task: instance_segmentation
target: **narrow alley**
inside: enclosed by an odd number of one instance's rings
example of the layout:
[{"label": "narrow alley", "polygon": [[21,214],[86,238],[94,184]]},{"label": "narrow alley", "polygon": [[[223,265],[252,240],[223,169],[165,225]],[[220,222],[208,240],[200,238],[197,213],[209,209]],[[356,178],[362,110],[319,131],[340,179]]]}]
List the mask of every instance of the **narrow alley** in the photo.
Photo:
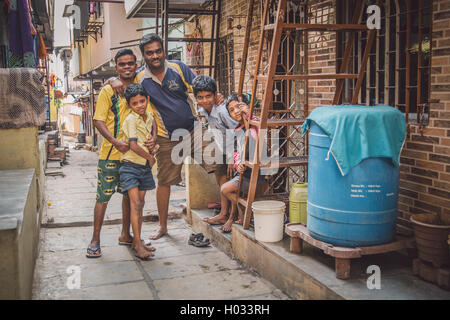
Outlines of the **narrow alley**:
[{"label": "narrow alley", "polygon": [[[35,271],[33,287],[33,299],[147,299],[151,300],[166,299],[238,299],[273,300],[289,298],[267,281],[252,273],[212,245],[204,248],[193,247],[186,242],[192,230],[182,217],[169,218],[169,235],[152,242],[153,246],[157,248],[154,259],[150,261],[142,261],[134,257],[131,248],[117,244],[121,226],[121,197],[117,194],[113,196],[108,206],[101,235],[102,257],[95,259],[86,259],[86,248],[92,235],[93,208],[95,203],[96,185],[96,169],[97,153],[86,150],[75,150],[73,142],[70,142],[69,164],[63,166],[62,171],[65,176],[47,176],[45,189],[47,208],[43,218],[40,236],[40,249]],[[144,214],[148,221],[143,223],[143,236],[145,240],[158,229],[155,190],[147,193]],[[171,211],[181,209],[175,205],[185,201],[185,188],[175,187],[171,197]],[[80,276],[78,289],[76,275]],[[66,141],[71,141],[68,137],[64,137]]]}]

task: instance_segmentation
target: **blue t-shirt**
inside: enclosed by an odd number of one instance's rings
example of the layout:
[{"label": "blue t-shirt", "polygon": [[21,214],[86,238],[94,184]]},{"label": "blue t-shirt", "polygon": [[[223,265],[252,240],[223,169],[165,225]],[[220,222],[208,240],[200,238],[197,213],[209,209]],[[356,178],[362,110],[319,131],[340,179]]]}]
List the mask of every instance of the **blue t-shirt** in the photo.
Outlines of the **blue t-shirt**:
[{"label": "blue t-shirt", "polygon": [[[194,114],[194,107],[188,93],[192,91],[191,85],[192,81],[195,77],[194,73],[181,61],[173,60],[165,61],[165,75],[161,83],[152,73],[149,68],[145,67],[139,71],[136,77],[138,82],[141,83],[149,96],[150,102],[154,107],[155,117],[158,124],[158,135],[166,137],[170,137],[174,130],[181,128],[190,131],[194,128],[194,122],[196,118]],[[183,81],[179,71],[174,64],[178,65],[179,68],[183,74],[185,81]]]}]

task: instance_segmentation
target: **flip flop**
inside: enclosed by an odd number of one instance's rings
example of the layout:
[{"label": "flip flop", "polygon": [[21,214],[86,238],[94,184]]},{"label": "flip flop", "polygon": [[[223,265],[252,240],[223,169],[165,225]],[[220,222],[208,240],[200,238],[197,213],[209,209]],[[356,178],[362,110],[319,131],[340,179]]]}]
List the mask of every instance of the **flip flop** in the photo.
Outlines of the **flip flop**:
[{"label": "flip flop", "polygon": [[150,256],[146,258],[142,258],[137,256],[136,254],[135,257],[136,257],[143,261],[149,261],[154,259],[152,258],[154,257]]},{"label": "flip flop", "polygon": [[[96,249],[90,248],[88,246],[86,257],[89,258],[98,258],[102,256],[101,249],[100,247],[94,248]],[[98,252],[99,250],[99,254],[95,254]]]},{"label": "flip flop", "polygon": [[[119,241],[118,244],[121,245],[131,246],[132,245],[132,241],[128,242]],[[140,240],[145,244],[143,245],[149,245],[147,246],[151,245],[151,242],[145,243],[143,239]]]}]

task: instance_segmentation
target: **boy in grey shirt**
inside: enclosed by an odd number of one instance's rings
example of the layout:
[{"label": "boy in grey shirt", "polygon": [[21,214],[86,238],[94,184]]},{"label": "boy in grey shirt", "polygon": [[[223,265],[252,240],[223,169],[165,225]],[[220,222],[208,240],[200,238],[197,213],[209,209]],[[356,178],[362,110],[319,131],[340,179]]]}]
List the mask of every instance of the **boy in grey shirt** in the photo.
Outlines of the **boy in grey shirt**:
[{"label": "boy in grey shirt", "polygon": [[[231,178],[233,167],[233,155],[234,147],[233,145],[234,139],[226,139],[226,134],[227,130],[233,130],[239,123],[231,118],[224,103],[218,106],[214,105],[217,92],[217,86],[215,80],[208,76],[200,75],[195,78],[192,84],[194,93],[198,106],[200,106],[199,113],[204,125],[206,125],[213,135],[215,141],[219,150],[223,156],[221,158],[221,163],[216,164],[215,176],[217,181],[220,186],[228,180],[227,175]],[[212,218],[204,218],[203,220],[210,224],[226,224],[229,205],[227,198],[221,195],[221,212]]]}]

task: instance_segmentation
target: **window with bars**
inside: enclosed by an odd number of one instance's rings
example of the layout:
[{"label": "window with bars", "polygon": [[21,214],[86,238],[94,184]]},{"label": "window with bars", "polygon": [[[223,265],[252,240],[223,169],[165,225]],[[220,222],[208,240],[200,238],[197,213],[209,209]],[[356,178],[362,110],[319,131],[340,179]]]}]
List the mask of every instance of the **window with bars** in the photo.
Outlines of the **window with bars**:
[{"label": "window with bars", "polygon": [[[418,114],[423,115],[424,125],[428,120],[428,106],[431,89],[431,52],[432,30],[432,1],[422,0],[385,0],[380,7],[381,11],[381,29],[377,31],[376,39],[369,56],[365,75],[359,96],[359,103],[369,105],[383,104],[393,106],[405,113],[409,123],[416,124]],[[353,50],[351,57],[350,69],[352,73],[358,73],[367,38],[368,32],[355,34]],[[352,10],[355,6],[355,0],[336,1],[337,19],[338,23],[351,23]],[[337,67],[339,71],[348,36],[341,33],[338,37],[337,52]],[[347,85],[343,97],[343,103],[349,103],[356,80],[347,80]],[[362,24],[369,18],[365,12],[368,5],[377,4],[377,0],[368,1],[364,9]]]},{"label": "window with bars", "polygon": [[218,91],[224,95],[225,97],[234,92],[234,43],[232,35],[227,36],[219,39],[218,54],[218,68],[217,73]]}]

